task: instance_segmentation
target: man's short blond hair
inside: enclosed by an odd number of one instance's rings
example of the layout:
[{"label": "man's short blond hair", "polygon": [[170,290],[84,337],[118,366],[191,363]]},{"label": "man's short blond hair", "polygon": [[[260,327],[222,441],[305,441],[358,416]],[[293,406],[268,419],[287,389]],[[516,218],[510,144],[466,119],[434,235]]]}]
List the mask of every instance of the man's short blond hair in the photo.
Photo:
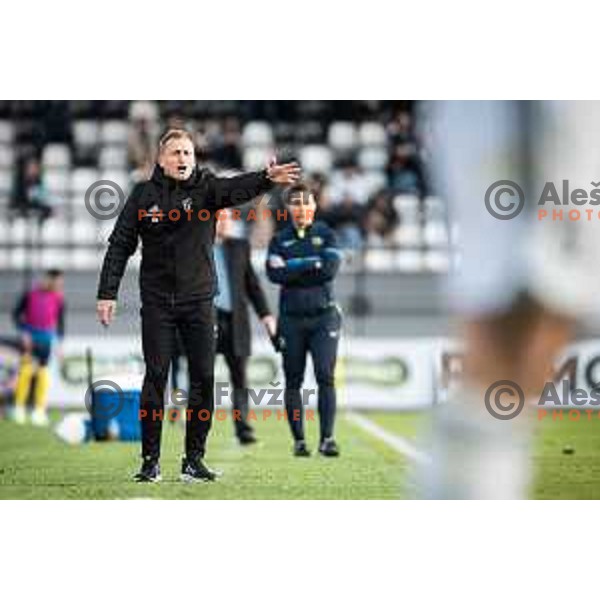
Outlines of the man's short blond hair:
[{"label": "man's short blond hair", "polygon": [[181,128],[173,128],[166,131],[161,137],[159,141],[159,153],[163,151],[168,143],[172,140],[181,139],[188,139],[194,145],[194,140],[191,133],[185,129]]}]

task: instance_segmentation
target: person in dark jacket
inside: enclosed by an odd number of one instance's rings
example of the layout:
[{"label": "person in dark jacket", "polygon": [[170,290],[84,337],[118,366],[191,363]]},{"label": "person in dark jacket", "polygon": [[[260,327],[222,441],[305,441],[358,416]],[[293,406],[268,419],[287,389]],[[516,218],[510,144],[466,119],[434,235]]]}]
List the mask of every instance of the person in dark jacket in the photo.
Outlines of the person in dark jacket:
[{"label": "person in dark jacket", "polygon": [[142,259],[139,276],[142,305],[142,343],[146,370],[141,395],[140,417],[142,422],[142,466],[135,479],[139,481],[160,481],[159,457],[165,392],[170,360],[174,352],[177,330],[181,335],[189,367],[188,407],[186,411],[185,455],[182,464],[181,479],[188,482],[214,480],[217,474],[206,466],[203,459],[214,410],[215,312],[212,299],[216,291],[215,267],[212,253],[216,214],[219,209],[247,202],[277,184],[290,184],[297,180],[300,168],[295,164],[277,165],[274,161],[263,171],[226,178],[217,177],[207,170],[197,167],[192,136],[184,129],[171,129],[160,139],[157,164],[149,181],[137,185],[128,198],[112,232],[99,279],[97,311],[99,320],[107,326],[114,316],[119,285],[129,258],[135,251],[140,237],[142,241]]},{"label": "person in dark jacket", "polygon": [[214,252],[219,284],[219,292],[215,298],[217,313],[218,333],[217,352],[223,355],[229,370],[231,383],[233,390],[233,419],[236,435],[240,443],[244,445],[256,442],[253,429],[248,422],[248,404],[247,365],[251,350],[251,338],[250,317],[248,307],[251,304],[269,337],[274,338],[276,331],[276,321],[269,308],[266,296],[251,262],[250,253],[250,244],[246,239],[233,237],[233,230],[236,224],[228,214],[228,218],[218,220],[217,228],[217,242],[214,247]]},{"label": "person in dark jacket", "polygon": [[292,212],[292,223],[275,235],[269,246],[266,267],[268,279],[281,286],[279,309],[279,334],[282,341],[283,365],[285,377],[285,403],[287,416],[294,441],[294,455],[309,456],[304,434],[302,384],[304,377],[307,353],[311,353],[318,389],[318,409],[320,425],[319,453],[333,458],[340,454],[333,436],[336,402],[334,376],[341,325],[341,313],[334,300],[333,281],[339,268],[342,256],[337,244],[335,233],[322,221],[313,222],[316,205],[314,196],[308,185],[298,184],[290,188],[285,196],[287,210]]}]

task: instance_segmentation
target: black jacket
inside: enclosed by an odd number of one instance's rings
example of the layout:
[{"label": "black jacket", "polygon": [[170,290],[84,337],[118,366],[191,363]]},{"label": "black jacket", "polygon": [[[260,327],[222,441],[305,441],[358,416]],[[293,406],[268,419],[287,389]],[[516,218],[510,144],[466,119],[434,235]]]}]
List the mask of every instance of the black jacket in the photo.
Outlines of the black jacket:
[{"label": "black jacket", "polygon": [[[142,302],[152,301],[169,303],[212,298],[216,291],[216,281],[212,250],[215,228],[215,212],[220,209],[244,203],[265,192],[272,186],[264,171],[244,174],[229,178],[219,178],[206,169],[197,169],[187,181],[180,182],[166,176],[160,167],[156,166],[150,180],[137,185],[130,194],[111,234],[100,277],[97,299],[116,299],[120,283],[128,260],[137,247],[139,237],[142,241],[142,260],[139,277]],[[176,208],[179,212],[179,219],[176,212],[168,213]]]},{"label": "black jacket", "polygon": [[250,246],[247,240],[229,238],[223,241],[223,247],[232,302],[231,327],[230,333],[232,337],[231,344],[235,356],[249,356],[251,352],[251,331],[248,305],[251,304],[260,319],[271,313],[265,294],[250,259]]},{"label": "black jacket", "polygon": [[[335,233],[322,221],[316,221],[301,234],[294,225],[289,225],[276,234],[272,239],[269,246],[266,267],[268,278],[274,283],[281,285],[280,300],[280,314],[309,316],[317,314],[335,305],[333,281],[338,271],[343,256],[338,247]],[[279,261],[284,261],[280,266]]]}]

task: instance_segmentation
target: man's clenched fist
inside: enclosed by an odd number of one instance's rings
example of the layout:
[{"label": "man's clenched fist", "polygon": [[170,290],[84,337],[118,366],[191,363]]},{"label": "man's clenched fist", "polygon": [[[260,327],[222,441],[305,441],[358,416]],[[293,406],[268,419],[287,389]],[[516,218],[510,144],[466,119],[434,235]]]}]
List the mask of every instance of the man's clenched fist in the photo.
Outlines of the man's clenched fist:
[{"label": "man's clenched fist", "polygon": [[103,325],[108,326],[111,322],[114,316],[116,309],[116,300],[97,300],[97,315],[98,319]]}]

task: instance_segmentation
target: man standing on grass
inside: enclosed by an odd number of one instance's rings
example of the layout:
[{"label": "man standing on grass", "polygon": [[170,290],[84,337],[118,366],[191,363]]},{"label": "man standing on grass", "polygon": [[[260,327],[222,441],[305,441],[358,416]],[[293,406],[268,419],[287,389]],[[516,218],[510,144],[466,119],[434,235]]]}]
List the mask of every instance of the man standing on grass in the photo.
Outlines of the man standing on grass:
[{"label": "man standing on grass", "polygon": [[181,335],[189,367],[188,408],[186,412],[185,455],[182,462],[181,479],[187,482],[214,480],[218,474],[204,464],[207,434],[210,430],[214,408],[215,316],[213,298],[217,290],[212,248],[214,242],[216,213],[219,209],[244,203],[267,191],[275,184],[291,184],[297,181],[300,171],[298,164],[277,165],[274,161],[265,170],[229,178],[218,178],[208,171],[197,167],[192,136],[184,129],[171,129],[159,141],[158,162],[149,181],[136,185],[126,203],[110,237],[99,281],[97,311],[100,322],[109,325],[115,313],[117,293],[128,259],[137,250],[138,238],[142,238],[142,260],[140,271],[142,342],[146,371],[141,395],[142,445],[142,467],[135,477],[136,481],[151,482],[160,480],[159,456],[165,391],[170,361],[175,350],[176,332]]}]

